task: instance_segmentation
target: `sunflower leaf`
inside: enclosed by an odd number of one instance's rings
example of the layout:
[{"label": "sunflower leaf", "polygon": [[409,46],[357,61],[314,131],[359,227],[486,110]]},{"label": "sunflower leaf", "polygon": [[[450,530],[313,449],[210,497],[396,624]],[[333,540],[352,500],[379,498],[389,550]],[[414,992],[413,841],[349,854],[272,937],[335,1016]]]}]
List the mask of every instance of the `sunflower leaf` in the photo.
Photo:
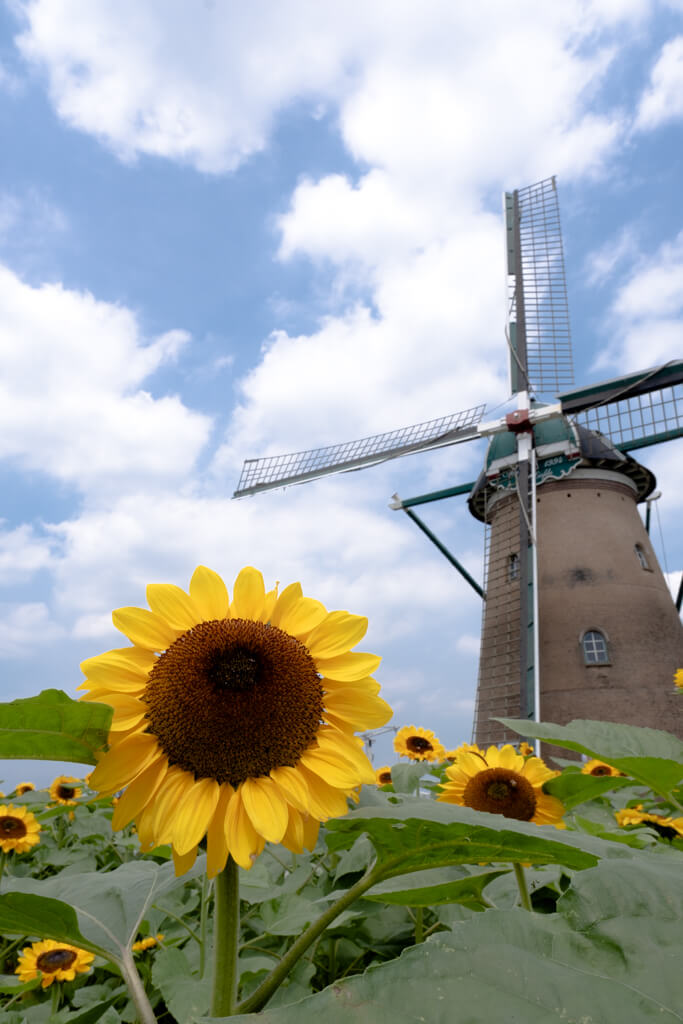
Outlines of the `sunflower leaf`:
[{"label": "sunflower leaf", "polygon": [[160,991],[169,1010],[178,1021],[188,1021],[200,1014],[207,1013],[210,1005],[212,980],[210,976],[201,979],[192,975],[189,963],[184,953],[178,948],[161,949],[156,955],[152,970],[152,979],[155,985]]},{"label": "sunflower leaf", "polygon": [[13,935],[29,935],[72,943],[102,955],[106,955],[104,947],[82,934],[75,909],[63,901],[33,892],[11,891],[0,895],[0,934]]},{"label": "sunflower leaf", "polygon": [[497,878],[509,872],[503,870],[484,872],[459,878],[445,877],[454,870],[452,868],[418,872],[398,879],[391,878],[375,886],[365,894],[364,898],[372,901],[414,907],[427,907],[455,903],[462,904],[476,911],[484,910],[489,904],[482,895],[484,887]]},{"label": "sunflower leaf", "polygon": [[633,785],[633,779],[616,776],[594,776],[575,771],[565,771],[559,776],[548,781],[544,786],[544,790],[561,801],[567,810],[593,799],[609,791]]},{"label": "sunflower leaf", "polygon": [[95,752],[106,743],[113,710],[109,705],[75,701],[60,689],[46,689],[36,696],[0,704],[0,759],[31,759],[96,764]]},{"label": "sunflower leaf", "polygon": [[575,720],[564,726],[548,723],[539,723],[513,719],[495,719],[519,734],[540,739],[545,742],[582,753],[610,764],[636,780],[660,793],[668,793],[683,777],[683,741],[664,731],[616,723],[585,720]]}]

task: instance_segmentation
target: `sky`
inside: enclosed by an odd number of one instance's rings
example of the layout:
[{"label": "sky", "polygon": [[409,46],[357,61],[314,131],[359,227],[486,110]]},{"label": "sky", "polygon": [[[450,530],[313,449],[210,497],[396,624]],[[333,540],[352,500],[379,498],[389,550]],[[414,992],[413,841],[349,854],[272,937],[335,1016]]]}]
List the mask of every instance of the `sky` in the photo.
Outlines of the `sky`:
[{"label": "sky", "polygon": [[[58,687],[75,697],[82,659],[126,643],[111,625],[112,608],[142,604],[149,581],[187,586],[196,564],[207,564],[231,583],[244,564],[258,567],[269,586],[300,580],[305,594],[370,619],[363,648],[384,657],[376,678],[395,713],[391,724],[431,727],[448,748],[470,739],[477,673],[481,600],[403,513],[388,509],[394,491],[405,498],[475,479],[486,451],[481,440],[294,487],[232,501],[243,460],[352,440],[486,403],[488,419],[509,408],[505,338],[502,192],[557,175],[577,386],[655,365],[683,355],[683,0],[481,0],[477,3],[334,0],[203,0],[0,0],[0,675],[4,701]],[[683,567],[683,440],[638,453],[659,480],[652,540],[674,586]],[[477,579],[482,577],[483,532],[459,497],[417,511]],[[24,777],[47,785],[60,766],[7,761],[0,767],[5,791]],[[392,759],[389,734],[372,747],[377,767]]]}]

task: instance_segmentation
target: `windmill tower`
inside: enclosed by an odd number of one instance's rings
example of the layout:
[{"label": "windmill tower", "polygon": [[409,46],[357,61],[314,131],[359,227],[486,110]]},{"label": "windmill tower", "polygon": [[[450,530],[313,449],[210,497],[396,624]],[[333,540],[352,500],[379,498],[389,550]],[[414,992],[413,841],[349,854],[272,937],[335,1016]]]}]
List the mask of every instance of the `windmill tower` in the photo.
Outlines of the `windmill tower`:
[{"label": "windmill tower", "polygon": [[[574,382],[558,202],[554,177],[504,196],[509,308],[507,331],[511,393],[517,398],[517,409],[504,418],[482,424],[485,406],[358,441],[280,456],[246,460],[234,498],[359,468],[397,457],[487,436],[490,445],[479,480],[393,503],[417,524],[484,598],[481,653],[473,738],[481,744],[512,739],[494,717],[520,717],[565,723],[574,718],[595,718],[665,728],[683,736],[683,702],[671,694],[673,672],[683,664],[683,630],[679,615],[683,586],[675,606],[636,507],[655,492],[655,477],[627,453],[683,435],[683,361],[572,391],[561,390]],[[416,505],[467,493],[470,512],[485,525],[485,592],[413,512]],[[555,403],[542,405],[535,396],[561,391]]]}]

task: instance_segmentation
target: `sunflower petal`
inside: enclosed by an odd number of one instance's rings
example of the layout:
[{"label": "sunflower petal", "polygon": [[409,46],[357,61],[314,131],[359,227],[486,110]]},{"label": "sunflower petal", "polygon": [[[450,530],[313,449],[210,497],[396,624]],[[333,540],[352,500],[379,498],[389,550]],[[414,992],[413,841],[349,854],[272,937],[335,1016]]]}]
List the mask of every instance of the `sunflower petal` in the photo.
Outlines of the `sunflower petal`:
[{"label": "sunflower petal", "polygon": [[371,675],[377,668],[382,660],[380,656],[369,653],[350,651],[332,658],[315,656],[316,665],[321,675],[333,680],[346,681],[355,681]]},{"label": "sunflower petal", "polygon": [[195,570],[191,579],[189,589],[193,601],[204,621],[220,620],[229,616],[229,595],[224,582],[220,576],[212,570],[204,566],[198,566]]},{"label": "sunflower petal", "polygon": [[338,690],[345,690],[356,693],[364,693],[369,695],[376,696],[380,693],[380,684],[372,677],[365,677],[355,680],[340,680],[323,677],[321,680],[321,686],[325,692],[334,692]]},{"label": "sunflower petal", "polygon": [[339,717],[350,722],[356,723],[356,729],[369,729],[379,727],[389,721],[393,713],[392,709],[381,697],[359,693],[354,690],[338,690],[325,694],[323,707]]},{"label": "sunflower petal", "polygon": [[324,604],[312,598],[302,597],[292,608],[281,617],[280,628],[296,638],[309,633],[322,622],[328,614]]},{"label": "sunflower petal", "polygon": [[109,795],[124,787],[158,758],[165,756],[154,737],[143,733],[136,733],[123,740],[102,757],[91,774],[90,787],[99,792]]},{"label": "sunflower petal", "polygon": [[269,778],[247,778],[243,784],[240,791],[245,809],[256,831],[270,842],[279,843],[287,828],[288,818],[287,804],[278,786]]},{"label": "sunflower petal", "polygon": [[128,786],[114,809],[112,820],[112,827],[115,831],[123,828],[137,817],[140,812],[146,807],[162,783],[168,771],[168,764],[165,758],[159,758],[146,769]]},{"label": "sunflower petal", "polygon": [[153,652],[132,647],[127,649],[110,651],[101,655],[84,660],[80,666],[82,673],[93,683],[106,685],[117,684],[121,681],[127,681],[131,683],[143,681],[148,677],[149,671],[154,665],[156,658]]},{"label": "sunflower petal", "polygon": [[220,794],[220,788],[215,779],[205,778],[194,784],[186,793],[176,810],[172,830],[172,843],[174,848],[181,857],[187,854],[204,836],[215,811]]},{"label": "sunflower petal", "polygon": [[289,809],[289,819],[286,831],[281,841],[285,848],[294,853],[299,854],[303,853],[304,843],[304,831],[302,817],[298,810],[291,807]]},{"label": "sunflower petal", "polygon": [[330,785],[339,789],[349,789],[358,784],[358,776],[353,765],[347,761],[340,755],[328,751],[324,751],[317,750],[308,750],[301,756],[300,763],[317,775]]},{"label": "sunflower petal", "polygon": [[309,794],[305,781],[297,769],[286,766],[282,766],[270,771],[270,777],[282,791],[287,801],[300,811],[307,811]]},{"label": "sunflower petal", "polygon": [[112,614],[112,620],[115,627],[122,632],[136,645],[150,651],[164,651],[178,638],[182,631],[173,628],[153,612],[138,607],[125,607],[115,610]]},{"label": "sunflower petal", "polygon": [[270,591],[266,593],[262,610],[259,618],[261,622],[266,623],[270,622],[272,613],[278,598],[278,591],[279,583],[276,583],[275,587]]},{"label": "sunflower petal", "polygon": [[374,771],[369,760],[365,754],[362,743],[356,737],[341,733],[340,731],[323,726],[319,730],[316,737],[321,751],[327,753],[332,753],[342,757],[353,765],[358,773],[358,778],[354,785],[358,785],[361,781],[367,783],[375,783]]},{"label": "sunflower petal", "polygon": [[165,784],[157,796],[155,802],[156,806],[152,825],[154,836],[155,845],[162,845],[171,841],[175,823],[175,813],[182,800],[195,783],[193,775],[181,769],[172,769],[169,773]]},{"label": "sunflower petal", "polygon": [[320,826],[320,822],[312,816],[309,815],[304,817],[303,822],[304,839],[303,842],[304,848],[312,852],[315,848],[317,844]]},{"label": "sunflower petal", "polygon": [[220,789],[219,799],[212,818],[207,830],[207,875],[210,880],[224,869],[228,855],[228,848],[225,836],[225,822],[229,803],[234,794],[234,788],[228,783],[224,783]]},{"label": "sunflower petal", "polygon": [[193,865],[196,859],[197,853],[197,848],[196,846],[183,855],[179,854],[174,847],[172,851],[176,878],[186,873]]},{"label": "sunflower petal", "polygon": [[190,596],[180,588],[172,584],[149,584],[146,589],[147,601],[152,611],[169,625],[173,629],[187,631],[197,624],[201,619],[199,612]]},{"label": "sunflower petal", "polygon": [[282,624],[284,619],[303,596],[302,588],[300,582],[296,582],[289,585],[280,593],[271,615],[270,619],[271,625],[283,629],[287,628]]},{"label": "sunflower petal", "polygon": [[264,843],[263,838],[258,835],[242,803],[240,786],[228,805],[225,821],[225,837],[230,854],[239,865],[246,870],[250,869],[253,863],[253,858],[262,851]]},{"label": "sunflower petal", "polygon": [[306,645],[313,658],[332,658],[346,653],[360,641],[367,631],[368,621],[366,617],[353,615],[345,611],[337,611],[329,613],[321,623],[313,629],[306,639]]},{"label": "sunflower petal", "polygon": [[265,599],[265,588],[262,574],[253,567],[245,567],[239,573],[234,585],[233,594],[233,600],[230,611],[232,617],[258,621],[262,612]]},{"label": "sunflower petal", "polygon": [[300,761],[297,766],[297,770],[301,773],[307,785],[309,792],[309,808],[318,821],[324,821],[329,818],[342,816],[348,812],[347,800],[344,792],[328,783],[316,772],[310,770]]}]

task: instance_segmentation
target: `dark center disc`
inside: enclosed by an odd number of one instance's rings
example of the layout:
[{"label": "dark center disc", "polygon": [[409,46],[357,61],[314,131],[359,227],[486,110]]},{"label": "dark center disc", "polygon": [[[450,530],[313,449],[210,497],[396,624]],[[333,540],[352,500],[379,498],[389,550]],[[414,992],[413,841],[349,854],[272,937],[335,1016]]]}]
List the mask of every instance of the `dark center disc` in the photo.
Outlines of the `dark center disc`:
[{"label": "dark center disc", "polygon": [[57,789],[57,795],[59,799],[65,800],[69,800],[73,798],[75,789],[71,787],[64,785],[60,785]]},{"label": "dark center disc", "polygon": [[61,948],[57,948],[40,954],[37,958],[36,963],[37,967],[42,971],[46,973],[53,973],[60,969],[65,970],[72,966],[77,958],[77,953],[72,950]]},{"label": "dark center disc", "polygon": [[499,768],[492,768],[478,773],[469,780],[464,792],[464,803],[475,810],[501,814],[507,817],[527,821],[532,819],[536,809],[536,798],[533,787],[526,778],[511,769]]},{"label": "dark center disc", "polygon": [[430,741],[424,738],[416,736],[411,736],[406,741],[406,745],[409,750],[418,753],[423,753],[434,749]]},{"label": "dark center disc", "polygon": [[171,764],[193,773],[196,779],[212,778],[221,784],[228,781],[235,786],[250,777],[264,776],[275,767],[296,765],[302,753],[310,746],[320,727],[323,708],[322,685],[314,662],[306,647],[281,629],[249,620],[227,619],[200,623],[177,639],[159,658],[150,675],[143,700],[149,706],[147,731],[155,736]]},{"label": "dark center disc", "polygon": [[14,839],[23,838],[28,832],[23,820],[12,816],[2,816],[0,819],[0,838],[10,838]]},{"label": "dark center disc", "polygon": [[611,775],[611,771],[609,767],[604,765],[596,766],[589,772],[593,776],[607,776]]},{"label": "dark center disc", "polygon": [[381,785],[390,784],[392,781],[391,772],[382,772],[379,777],[379,781]]}]

